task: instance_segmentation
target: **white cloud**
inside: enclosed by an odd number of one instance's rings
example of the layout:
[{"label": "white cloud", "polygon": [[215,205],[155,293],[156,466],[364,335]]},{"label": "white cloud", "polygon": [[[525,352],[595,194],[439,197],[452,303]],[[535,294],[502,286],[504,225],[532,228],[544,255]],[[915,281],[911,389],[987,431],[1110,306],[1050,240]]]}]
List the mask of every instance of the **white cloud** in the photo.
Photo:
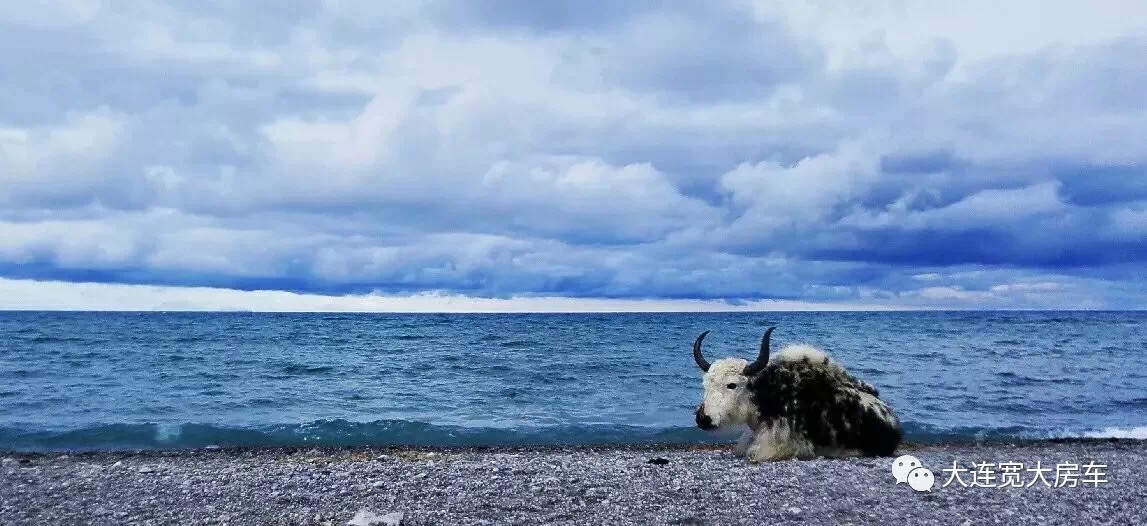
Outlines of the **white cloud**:
[{"label": "white cloud", "polygon": [[993,292],[1003,293],[1024,292],[1048,292],[1061,290],[1064,286],[1061,282],[1046,282],[1009,283],[992,286],[990,290]]},{"label": "white cloud", "polygon": [[116,228],[114,224],[92,221],[47,221],[36,223],[0,223],[0,254],[5,260],[19,264],[31,263],[43,257],[62,267],[71,268],[101,268],[133,262],[138,255],[139,247],[131,233]]},{"label": "white cloud", "polygon": [[[323,181],[373,167],[386,161],[394,148],[393,137],[411,110],[414,98],[410,90],[399,90],[376,94],[357,116],[346,122],[311,122],[292,117],[273,122],[263,127],[263,133],[275,151],[275,159],[291,174],[298,176],[298,183],[303,184],[317,179]],[[313,177],[316,172],[327,175],[321,178]]]},{"label": "white cloud", "polygon": [[767,300],[733,304],[712,300],[610,299],[551,297],[475,298],[462,295],[430,292],[404,296],[372,294],[340,296],[296,293],[276,290],[248,291],[201,287],[176,287],[0,279],[0,310],[191,311],[324,312],[565,312],[719,312],[742,311],[841,311],[873,308],[854,304]]},{"label": "white cloud", "polygon": [[102,175],[98,169],[114,155],[122,140],[127,116],[100,110],[89,113],[68,115],[62,124],[26,128],[4,127],[0,120],[0,200],[16,205],[29,196],[46,197],[91,192]]},{"label": "white cloud", "polygon": [[0,7],[0,21],[9,23],[22,24],[44,28],[55,28],[71,26],[90,22],[97,16],[103,5],[102,0],[46,0],[32,3],[3,3]]},{"label": "white cloud", "polygon": [[1121,237],[1132,239],[1140,239],[1147,235],[1147,202],[1142,202],[1131,206],[1123,207],[1117,209],[1112,212],[1112,219],[1115,229],[1115,234]]},{"label": "white cloud", "polygon": [[703,226],[716,220],[716,214],[703,203],[683,197],[664,175],[647,163],[617,167],[610,166],[597,159],[551,158],[526,162],[498,162],[482,176],[481,198],[490,204],[494,212],[513,216],[523,229],[552,235],[574,230],[603,239],[656,239],[678,229],[693,226]]},{"label": "white cloud", "polygon": [[892,54],[909,57],[926,51],[938,42],[948,42],[956,50],[961,62],[972,64],[1004,56],[1039,52],[1053,46],[1074,47],[1099,44],[1120,38],[1140,36],[1147,32],[1144,4],[1135,0],[1103,0],[1086,3],[1065,1],[1014,0],[1003,4],[986,0],[974,0],[957,3],[939,3],[926,0],[864,0],[842,3],[829,0],[754,0],[753,5],[762,16],[780,16],[795,31],[821,42],[830,52],[830,64],[849,63],[861,59],[858,44],[876,38],[881,39]]},{"label": "white cloud", "polygon": [[861,210],[842,219],[841,224],[868,229],[896,226],[919,229],[927,228],[950,229],[960,229],[992,226],[1007,222],[1062,212],[1068,208],[1060,199],[1058,193],[1058,184],[1053,182],[1015,189],[992,189],[980,191],[948,206],[920,211],[907,210],[908,201],[904,199],[899,200],[883,211]]},{"label": "white cloud", "polygon": [[901,293],[901,297],[918,297],[928,300],[957,300],[961,302],[976,302],[972,304],[981,304],[997,299],[990,292],[965,290],[958,287],[941,286],[943,287],[928,287],[916,290],[906,291]]},{"label": "white cloud", "polygon": [[721,188],[730,193],[733,203],[748,208],[738,223],[750,223],[741,227],[767,232],[771,229],[785,226],[820,223],[836,204],[852,199],[869,185],[876,181],[878,174],[876,159],[862,144],[842,144],[837,151],[804,158],[790,167],[783,166],[774,161],[766,161],[753,165],[743,164],[721,177]]},{"label": "white cloud", "polygon": [[[1141,2],[1020,2],[1002,6],[978,0],[952,7],[916,0],[842,2],[723,2],[656,6],[629,4],[566,12],[549,4],[406,2],[385,6],[331,0],[267,8],[244,2],[118,4],[86,1],[0,7],[0,44],[19,42],[21,53],[0,53],[0,240],[0,275],[74,279],[96,269],[113,280],[181,285],[216,284],[246,288],[272,282],[299,292],[442,290],[476,296],[538,295],[884,301],[904,293],[903,301],[1089,301],[1108,306],[1133,305],[1143,279],[1125,270],[1147,259],[1141,178],[1147,166],[1147,112],[1140,94],[1147,90],[1147,12]],[[1065,274],[1089,285],[998,298],[1007,283],[1058,282]],[[1092,171],[1114,168],[1127,174],[1087,185]],[[959,276],[953,267],[987,272],[993,279]]]}]

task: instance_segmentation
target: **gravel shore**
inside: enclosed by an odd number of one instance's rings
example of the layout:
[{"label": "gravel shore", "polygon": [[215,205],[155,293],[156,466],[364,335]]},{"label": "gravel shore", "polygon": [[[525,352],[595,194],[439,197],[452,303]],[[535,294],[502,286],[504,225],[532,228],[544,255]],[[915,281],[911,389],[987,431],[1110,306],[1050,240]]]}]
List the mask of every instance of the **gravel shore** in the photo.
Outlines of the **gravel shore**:
[{"label": "gravel shore", "polygon": [[[1133,440],[1082,440],[1009,444],[953,444],[903,447],[899,453],[915,455],[935,474],[935,488],[923,493],[893,481],[891,458],[795,461],[750,465],[724,448],[690,446],[454,449],[224,449],[166,452],[51,454],[0,453],[0,524],[346,524],[362,508],[381,515],[402,511],[404,524],[576,524],[580,525],[683,524],[1147,524],[1147,443]],[[1051,471],[1044,476],[1054,486],[1059,465],[1077,464],[1080,474],[1075,487],[972,487],[974,463],[1022,463],[1022,484],[1035,479],[1036,461]],[[1104,464],[1100,483],[1083,483],[1086,463]],[[954,460],[971,470],[943,488]],[[992,485],[1001,482],[1002,466],[995,467]]]}]

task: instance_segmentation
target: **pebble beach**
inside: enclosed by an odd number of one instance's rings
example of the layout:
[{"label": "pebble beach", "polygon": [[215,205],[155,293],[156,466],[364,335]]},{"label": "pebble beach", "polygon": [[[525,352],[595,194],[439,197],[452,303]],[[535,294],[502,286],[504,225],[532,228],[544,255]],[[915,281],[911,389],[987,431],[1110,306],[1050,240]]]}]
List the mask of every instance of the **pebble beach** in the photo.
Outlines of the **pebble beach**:
[{"label": "pebble beach", "polygon": [[[514,524],[678,524],[1147,524],[1147,443],[1136,440],[1072,440],[997,444],[905,445],[897,454],[912,454],[935,473],[935,486],[929,491],[918,491],[893,479],[890,458],[819,459],[750,465],[723,446],[653,446],[444,449],[384,448],[315,449],[301,448],[213,449],[53,454],[4,453],[0,470],[0,524],[262,524],[285,525],[385,524],[423,525]],[[972,484],[977,463],[1023,465],[1021,487],[1000,487],[1001,472]],[[1091,475],[1057,481],[1055,471],[1060,465],[1081,467],[1091,463]],[[953,462],[970,470],[950,482]],[[1037,462],[1051,471],[1034,485]]]}]

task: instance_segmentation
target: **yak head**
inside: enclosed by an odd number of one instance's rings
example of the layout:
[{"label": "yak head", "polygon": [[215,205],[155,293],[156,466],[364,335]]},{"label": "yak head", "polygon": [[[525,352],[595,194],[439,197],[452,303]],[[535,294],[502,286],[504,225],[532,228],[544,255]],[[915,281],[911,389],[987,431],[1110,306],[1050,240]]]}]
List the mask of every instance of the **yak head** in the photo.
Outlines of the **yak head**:
[{"label": "yak head", "polygon": [[770,327],[763,335],[758,356],[753,362],[738,358],[726,358],[710,363],[704,358],[701,349],[703,340],[710,331],[705,331],[698,336],[693,346],[693,357],[698,367],[704,372],[703,381],[704,394],[702,403],[696,408],[695,415],[696,423],[699,428],[707,430],[746,424],[758,414],[751,392],[751,384],[757,374],[761,372],[768,363],[770,338],[774,328]]}]

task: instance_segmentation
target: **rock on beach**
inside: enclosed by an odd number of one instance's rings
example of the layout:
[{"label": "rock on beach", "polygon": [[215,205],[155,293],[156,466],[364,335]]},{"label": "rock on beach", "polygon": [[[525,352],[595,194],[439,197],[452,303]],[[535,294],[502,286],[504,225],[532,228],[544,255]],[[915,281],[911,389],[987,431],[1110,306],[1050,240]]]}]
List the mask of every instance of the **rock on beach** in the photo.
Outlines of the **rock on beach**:
[{"label": "rock on beach", "polygon": [[[725,447],[695,446],[440,449],[396,448],[303,449],[204,449],[200,450],[50,454],[0,453],[0,524],[307,524],[491,525],[496,524],[622,525],[635,524],[939,524],[1147,524],[1147,444],[1136,440],[1082,440],[995,444],[906,445],[900,452],[915,455],[935,476],[935,487],[921,492],[893,479],[890,458],[819,459],[751,465]],[[995,484],[1002,479],[1001,464],[1050,468],[1053,481],[1057,465],[1075,465],[1080,474],[1071,486],[968,486],[976,472],[961,473],[963,484],[947,481],[953,466],[975,470],[975,464],[993,464]],[[1085,464],[1103,465],[1102,483],[1083,483],[1082,468]]]}]

